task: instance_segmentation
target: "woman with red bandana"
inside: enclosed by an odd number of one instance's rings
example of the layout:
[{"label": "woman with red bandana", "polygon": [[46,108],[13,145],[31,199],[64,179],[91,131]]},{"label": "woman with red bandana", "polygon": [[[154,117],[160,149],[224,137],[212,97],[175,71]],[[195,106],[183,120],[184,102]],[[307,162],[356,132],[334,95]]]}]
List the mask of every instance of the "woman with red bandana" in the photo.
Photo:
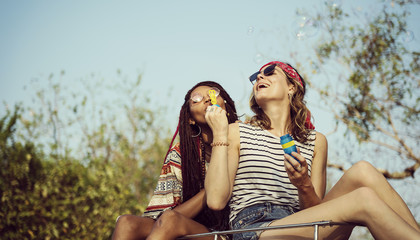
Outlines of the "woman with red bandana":
[{"label": "woman with red bandana", "polygon": [[[255,114],[249,124],[239,123],[230,124],[228,128],[220,126],[226,116],[209,110],[206,114],[206,119],[213,131],[213,141],[227,143],[214,149],[206,177],[205,186],[208,207],[215,210],[223,209],[228,203],[231,210],[229,219],[232,229],[239,229],[312,222],[325,220],[350,224],[324,227],[318,230],[322,239],[347,239],[355,225],[359,224],[367,227],[376,239],[420,239],[420,229],[408,207],[397,193],[377,170],[367,162],[359,162],[347,171],[332,189],[325,195],[326,187],[327,140],[324,135],[315,131],[310,119],[310,114],[305,104],[304,98],[306,87],[304,80],[294,68],[288,64],[275,61],[267,64],[249,78],[254,85],[250,105]],[[305,227],[241,233],[233,234],[234,240],[255,239],[305,239],[313,237],[313,227]],[[285,153],[280,143],[280,137],[286,134],[292,135],[299,150],[291,155]]]},{"label": "woman with red bandana", "polygon": [[[208,126],[205,117],[206,109],[212,104],[217,104],[217,113],[224,114],[226,123],[232,123],[238,120],[234,103],[226,91],[217,82],[205,81],[197,84],[186,93],[184,103],[181,108],[178,127],[165,159],[156,188],[148,206],[142,216],[128,215],[123,215],[118,218],[112,239],[155,239],[173,239],[183,235],[207,232],[211,230],[228,230],[228,216],[229,212],[227,208],[220,211],[213,211],[206,206],[204,188],[204,176],[214,145],[212,130]],[[172,147],[172,143],[177,135],[179,129],[179,142]]]}]

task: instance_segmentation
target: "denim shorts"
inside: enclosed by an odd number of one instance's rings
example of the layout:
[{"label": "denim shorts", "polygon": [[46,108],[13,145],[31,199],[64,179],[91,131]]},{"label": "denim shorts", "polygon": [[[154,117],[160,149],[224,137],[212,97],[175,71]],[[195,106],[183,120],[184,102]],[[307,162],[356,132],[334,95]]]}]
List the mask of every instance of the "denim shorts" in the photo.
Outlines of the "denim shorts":
[{"label": "denim shorts", "polygon": [[[272,222],[276,220],[281,219],[294,213],[294,210],[289,206],[279,205],[268,203],[261,203],[259,204],[252,205],[240,211],[231,224],[232,229],[244,229],[249,228],[264,227],[269,226]],[[263,231],[255,231],[250,232],[246,232],[233,234],[233,240],[257,240]]]}]

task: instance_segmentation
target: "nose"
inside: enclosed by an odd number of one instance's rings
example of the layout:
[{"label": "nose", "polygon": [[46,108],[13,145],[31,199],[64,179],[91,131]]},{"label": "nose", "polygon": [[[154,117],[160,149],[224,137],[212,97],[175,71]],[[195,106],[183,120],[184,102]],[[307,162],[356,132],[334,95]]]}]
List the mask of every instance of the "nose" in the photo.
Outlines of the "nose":
[{"label": "nose", "polygon": [[206,99],[206,101],[204,101],[204,109],[206,109],[210,106],[212,105],[209,99]]},{"label": "nose", "polygon": [[256,80],[259,81],[259,80],[264,78],[264,77],[263,73],[259,73],[257,76]]},{"label": "nose", "polygon": [[205,104],[212,105],[208,103],[212,102],[211,101],[211,100],[209,97],[204,100],[204,104]]}]

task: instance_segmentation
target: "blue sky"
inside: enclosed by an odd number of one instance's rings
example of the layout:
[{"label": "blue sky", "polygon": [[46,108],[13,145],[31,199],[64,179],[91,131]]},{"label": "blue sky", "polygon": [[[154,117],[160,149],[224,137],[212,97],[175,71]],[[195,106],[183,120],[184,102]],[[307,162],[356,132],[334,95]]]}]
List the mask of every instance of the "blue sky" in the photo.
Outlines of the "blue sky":
[{"label": "blue sky", "polygon": [[[276,0],[260,1],[191,1],[97,1],[63,1],[40,0],[36,1],[0,1],[0,100],[5,102],[10,106],[17,102],[29,103],[35,92],[31,85],[36,80],[41,85],[46,83],[49,74],[59,75],[60,71],[65,71],[64,82],[73,89],[84,88],[80,81],[98,81],[85,76],[92,74],[102,76],[104,82],[111,83],[115,80],[116,70],[120,69],[127,77],[135,79],[139,73],[143,75],[142,86],[156,104],[165,104],[171,109],[169,118],[176,118],[184,95],[191,86],[200,81],[211,80],[221,83],[228,91],[237,104],[240,113],[250,113],[247,104],[251,86],[247,80],[248,76],[268,60],[277,59],[294,63],[290,56],[292,51],[296,52],[298,61],[304,61],[307,56],[313,54],[313,46],[322,36],[320,27],[308,26],[300,28],[298,20],[306,14],[297,15],[296,11],[301,8],[311,13],[321,10],[325,1],[302,0],[293,2]],[[309,89],[308,103],[316,122],[317,129],[322,132],[329,132],[333,121],[327,113],[313,105],[314,96]],[[365,17],[379,12],[378,1],[370,1],[355,1],[345,6]],[[419,6],[417,3],[409,20],[409,27],[414,35],[411,45],[419,46]],[[311,35],[303,40],[295,37],[298,30]],[[345,1],[339,0],[327,0],[331,3],[343,5]],[[391,5],[392,1],[387,1],[381,3]],[[0,111],[4,110],[3,104]]]},{"label": "blue sky", "polygon": [[[220,83],[227,89],[238,104],[241,112],[248,112],[247,101],[251,87],[246,77],[258,68],[267,59],[261,58],[261,52],[268,52],[278,54],[275,58],[288,60],[289,50],[294,47],[305,47],[307,42],[295,40],[293,23],[296,18],[295,13],[297,8],[319,4],[322,2],[302,1],[291,4],[285,1],[266,1],[262,4],[256,1],[55,1],[41,0],[20,2],[14,1],[1,1],[0,6],[0,67],[1,99],[10,104],[20,101],[27,102],[32,94],[31,89],[24,90],[24,86],[29,86],[34,79],[45,82],[49,73],[58,74],[64,69],[65,73],[65,80],[72,83],[71,87],[81,87],[75,80],[92,73],[99,74],[107,81],[112,81],[117,69],[121,69],[127,76],[135,78],[139,73],[143,73],[143,86],[155,99],[165,99],[168,91],[172,91],[174,111],[176,115],[186,91],[197,82],[205,80],[212,80]],[[276,50],[272,51],[271,45],[277,45]]]},{"label": "blue sky", "polygon": [[[298,61],[304,61],[307,56],[313,54],[313,46],[322,36],[320,27],[308,26],[300,28],[298,20],[306,14],[297,15],[296,11],[301,8],[310,13],[318,12],[324,5],[324,1],[301,0],[292,2],[279,0],[257,1],[244,0],[240,1],[170,1],[166,0],[160,1],[63,1],[39,0],[37,1],[0,1],[0,100],[12,105],[17,102],[30,102],[34,93],[31,84],[36,80],[42,84],[46,82],[49,74],[59,75],[60,71],[65,71],[64,81],[73,89],[84,88],[79,81],[98,81],[85,76],[92,74],[103,76],[103,81],[108,82],[116,81],[115,74],[118,68],[128,77],[134,79],[140,74],[144,75],[142,86],[157,104],[167,104],[176,118],[184,94],[191,86],[200,81],[211,80],[221,83],[229,92],[238,105],[239,113],[249,113],[247,102],[251,88],[246,78],[264,63],[270,60],[277,59],[294,63],[290,56],[292,51],[296,52]],[[343,7],[351,8],[362,16],[373,15],[379,11],[378,1],[355,1]],[[318,131],[326,132],[330,130],[332,119],[324,112],[312,105],[312,109]],[[410,44],[420,46],[417,38],[420,34],[419,6],[417,3],[409,20],[409,28],[415,34]],[[300,30],[312,36],[299,40],[295,33]],[[342,5],[350,3],[340,0],[328,0],[329,3]],[[308,102],[311,108],[313,96],[309,90]],[[386,0],[381,3],[391,5],[392,1]]]}]

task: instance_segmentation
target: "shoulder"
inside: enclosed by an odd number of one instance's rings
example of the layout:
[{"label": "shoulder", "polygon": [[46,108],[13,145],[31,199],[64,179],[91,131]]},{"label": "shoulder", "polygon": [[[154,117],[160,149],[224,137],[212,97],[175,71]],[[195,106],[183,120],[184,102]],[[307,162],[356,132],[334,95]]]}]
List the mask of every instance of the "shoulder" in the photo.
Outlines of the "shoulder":
[{"label": "shoulder", "polygon": [[165,161],[165,165],[169,164],[173,165],[177,165],[180,166],[181,164],[180,146],[179,142],[178,144],[177,142],[169,151],[166,157]]},{"label": "shoulder", "polygon": [[328,146],[327,139],[324,134],[321,133],[316,131],[315,134],[315,146],[314,150],[315,154],[326,154],[328,150]]},{"label": "shoulder", "polygon": [[234,123],[229,124],[229,133],[231,133],[231,131],[239,130],[239,125],[244,123],[236,122]]},{"label": "shoulder", "polygon": [[322,132],[314,131],[315,137],[315,146],[320,145],[326,145],[327,143],[327,139],[324,134],[320,133]]},{"label": "shoulder", "polygon": [[230,144],[233,145],[237,145],[239,142],[239,133],[240,125],[244,123],[234,122],[236,123],[233,123],[229,124],[229,130],[228,139]]},{"label": "shoulder", "polygon": [[255,131],[256,129],[260,129],[257,127],[246,123],[238,122],[234,122],[236,123],[231,123],[229,126],[229,135],[234,136],[239,138],[240,132],[246,132]]},{"label": "shoulder", "polygon": [[244,124],[242,123],[237,122],[229,124],[229,136],[237,136],[235,135],[239,136],[239,129],[241,124]]}]

